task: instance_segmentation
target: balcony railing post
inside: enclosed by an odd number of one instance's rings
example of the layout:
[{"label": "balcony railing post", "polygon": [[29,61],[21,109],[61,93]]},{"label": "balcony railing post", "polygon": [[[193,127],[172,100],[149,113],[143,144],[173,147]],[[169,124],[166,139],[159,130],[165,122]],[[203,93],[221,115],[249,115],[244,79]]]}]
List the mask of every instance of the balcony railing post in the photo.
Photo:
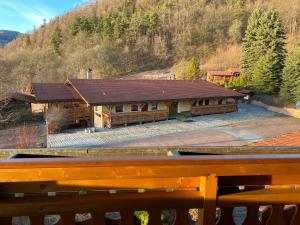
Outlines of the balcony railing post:
[{"label": "balcony railing post", "polygon": [[132,210],[123,210],[125,211],[121,211],[121,223],[119,224],[124,225],[135,225],[134,215]]},{"label": "balcony railing post", "polygon": [[198,220],[197,225],[214,225],[215,223],[216,213],[216,209],[217,189],[217,177],[214,175],[210,175],[206,177],[201,177],[200,182],[200,191],[203,197],[204,197],[203,208],[199,210]]},{"label": "balcony railing post", "polygon": [[267,223],[267,224],[274,225],[281,225],[285,224],[284,215],[283,213],[284,205],[273,205],[272,208],[271,214],[269,219]]},{"label": "balcony railing post", "polygon": [[161,210],[159,209],[150,209],[148,210],[149,216],[149,220],[148,225],[160,225],[162,224],[161,219]]},{"label": "balcony railing post", "polygon": [[259,206],[257,205],[252,206],[251,204],[251,206],[247,206],[247,212],[245,220],[243,224],[244,225],[259,225],[263,224],[259,221],[258,213],[259,209]]},{"label": "balcony railing post", "polygon": [[0,218],[0,224],[3,225],[12,225],[12,217],[4,217]]},{"label": "balcony railing post", "polygon": [[30,216],[30,225],[43,225],[44,223],[44,217],[43,215],[41,216]]},{"label": "balcony railing post", "polygon": [[187,209],[177,209],[176,212],[176,220],[175,225],[190,225],[189,216],[189,210]]},{"label": "balcony railing post", "polygon": [[61,217],[60,221],[59,221],[58,225],[75,225],[75,214],[73,213],[65,213],[60,215]]},{"label": "balcony railing post", "polygon": [[222,207],[221,210],[221,217],[219,222],[218,225],[232,225],[230,224],[234,225],[235,223],[233,219],[233,211],[234,207]]},{"label": "balcony railing post", "polygon": [[105,212],[96,212],[92,213],[92,224],[95,225],[103,225],[107,224],[105,222]]}]

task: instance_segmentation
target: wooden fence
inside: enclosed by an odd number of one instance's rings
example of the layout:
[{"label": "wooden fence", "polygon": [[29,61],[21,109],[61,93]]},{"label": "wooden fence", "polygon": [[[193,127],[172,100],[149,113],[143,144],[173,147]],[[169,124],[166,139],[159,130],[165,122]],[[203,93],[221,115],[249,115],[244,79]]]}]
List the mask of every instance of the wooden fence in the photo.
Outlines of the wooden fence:
[{"label": "wooden fence", "polygon": [[159,110],[157,111],[138,112],[120,113],[115,113],[111,114],[104,112],[103,111],[102,115],[104,122],[104,126],[108,128],[119,125],[126,125],[135,123],[152,122],[156,121],[167,120],[169,115],[167,110]]},{"label": "wooden fence", "polygon": [[[234,222],[234,207],[242,206],[247,208],[247,214],[243,219],[243,225],[300,225],[300,213],[297,206],[300,202],[300,155],[238,155],[158,157],[120,157],[96,159],[62,158],[32,159],[13,159],[0,161],[0,225],[11,225],[13,216],[29,216],[31,225],[43,225],[45,215],[61,215],[58,224],[63,225],[79,224],[102,225],[110,223],[105,218],[105,212],[120,212],[121,218],[117,224],[132,225],[139,223],[133,215],[135,210],[146,210],[149,215],[149,225],[156,225],[163,224],[161,220],[161,210],[176,209],[175,225],[190,225],[189,209],[199,209],[197,224],[210,225],[215,224],[224,225],[239,224]],[[79,213],[90,213],[92,217],[88,221],[76,222],[75,215]]]},{"label": "wooden fence", "polygon": [[204,106],[192,107],[191,112],[191,113],[193,116],[200,115],[215,114],[220,113],[224,113],[233,112],[237,111],[238,107],[237,104],[225,104],[223,105],[212,105]]}]

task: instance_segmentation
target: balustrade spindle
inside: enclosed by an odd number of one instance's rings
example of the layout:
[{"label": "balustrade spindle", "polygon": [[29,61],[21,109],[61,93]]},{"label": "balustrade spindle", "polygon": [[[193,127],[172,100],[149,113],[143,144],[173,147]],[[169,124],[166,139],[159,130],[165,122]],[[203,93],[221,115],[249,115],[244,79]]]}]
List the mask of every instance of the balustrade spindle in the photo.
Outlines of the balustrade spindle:
[{"label": "balustrade spindle", "polygon": [[12,217],[1,217],[0,220],[0,224],[3,225],[12,225]]},{"label": "balustrade spindle", "polygon": [[258,211],[259,213],[259,206],[247,206],[247,212],[245,220],[243,224],[244,225],[260,225],[262,224],[260,220],[259,222]]},{"label": "balustrade spindle", "polygon": [[285,206],[281,205],[273,205],[272,207],[272,211],[270,219],[268,222],[268,225],[285,225],[284,215],[283,212],[283,207]]},{"label": "balustrade spindle", "polygon": [[187,209],[177,209],[176,212],[176,220],[174,225],[190,225],[190,223],[189,210]]},{"label": "balustrade spindle", "polygon": [[66,214],[61,214],[61,218],[58,224],[59,225],[75,225],[75,214],[73,213],[64,213]]},{"label": "balustrade spindle", "polygon": [[286,222],[287,225],[299,225],[300,223],[300,218],[299,205],[287,205],[289,206],[285,206],[284,210],[284,214]]},{"label": "balustrade spindle", "polygon": [[270,206],[266,206],[262,209],[261,220],[261,224],[263,225],[267,225],[270,219],[270,218],[272,211],[272,207]]},{"label": "balustrade spindle", "polygon": [[290,225],[292,225],[294,220],[296,216],[297,210],[297,206],[295,205],[286,205],[284,208],[283,214],[284,213],[285,224]]},{"label": "balustrade spindle", "polygon": [[44,223],[44,216],[30,216],[30,225],[43,225]]},{"label": "balustrade spindle", "polygon": [[135,218],[133,212],[134,211],[128,210],[124,211],[126,210],[122,211],[121,212],[121,225],[135,225]]},{"label": "balustrade spindle", "polygon": [[155,209],[150,209],[152,210],[148,210],[149,216],[149,220],[148,225],[160,225],[162,224],[161,219],[161,210]]},{"label": "balustrade spindle", "polygon": [[93,223],[91,224],[96,225],[106,225],[105,220],[105,212],[95,212],[93,213],[92,214],[92,221]]},{"label": "balustrade spindle", "polygon": [[271,214],[269,219],[267,223],[267,225],[285,225],[284,215],[283,212],[283,207],[285,206],[281,205],[273,205],[272,208]]},{"label": "balustrade spindle", "polygon": [[233,219],[233,211],[234,207],[222,207],[221,210],[221,217],[219,222],[218,225],[235,225],[235,223]]},{"label": "balustrade spindle", "polygon": [[300,223],[300,205],[296,205],[296,209],[293,220],[292,220],[290,225],[299,225]]}]

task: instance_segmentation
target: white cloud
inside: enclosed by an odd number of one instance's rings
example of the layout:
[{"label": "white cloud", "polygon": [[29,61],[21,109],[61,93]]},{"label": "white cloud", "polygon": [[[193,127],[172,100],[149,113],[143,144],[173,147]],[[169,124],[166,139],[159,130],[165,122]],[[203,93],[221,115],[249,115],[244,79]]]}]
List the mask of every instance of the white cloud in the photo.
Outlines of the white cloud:
[{"label": "white cloud", "polygon": [[92,0],[79,0],[75,1],[73,5],[75,6],[73,7],[77,7],[85,4],[89,2],[92,2]]},{"label": "white cloud", "polygon": [[48,19],[52,18],[56,15],[44,6],[32,1],[27,4],[25,4],[19,1],[15,1],[3,0],[1,1],[0,2],[0,6],[5,7],[17,13],[18,16],[23,18],[32,24],[37,26],[42,24],[44,18]]}]

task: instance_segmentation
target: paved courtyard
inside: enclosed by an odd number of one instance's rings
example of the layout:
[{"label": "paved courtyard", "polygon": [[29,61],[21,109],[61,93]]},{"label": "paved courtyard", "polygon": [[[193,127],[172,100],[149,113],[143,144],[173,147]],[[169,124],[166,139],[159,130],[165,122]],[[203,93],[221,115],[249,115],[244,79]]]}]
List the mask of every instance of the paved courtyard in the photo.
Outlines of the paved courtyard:
[{"label": "paved courtyard", "polygon": [[85,130],[75,130],[59,134],[53,134],[48,136],[48,148],[78,147],[125,147],[158,146],[236,146],[243,145],[277,135],[297,130],[300,130],[300,119],[286,116],[269,111],[261,107],[253,105],[240,104],[238,112],[194,117],[191,118],[186,121],[172,120],[153,123],[147,123],[140,125],[132,125],[132,126],[100,130],[92,134],[83,132]]}]

